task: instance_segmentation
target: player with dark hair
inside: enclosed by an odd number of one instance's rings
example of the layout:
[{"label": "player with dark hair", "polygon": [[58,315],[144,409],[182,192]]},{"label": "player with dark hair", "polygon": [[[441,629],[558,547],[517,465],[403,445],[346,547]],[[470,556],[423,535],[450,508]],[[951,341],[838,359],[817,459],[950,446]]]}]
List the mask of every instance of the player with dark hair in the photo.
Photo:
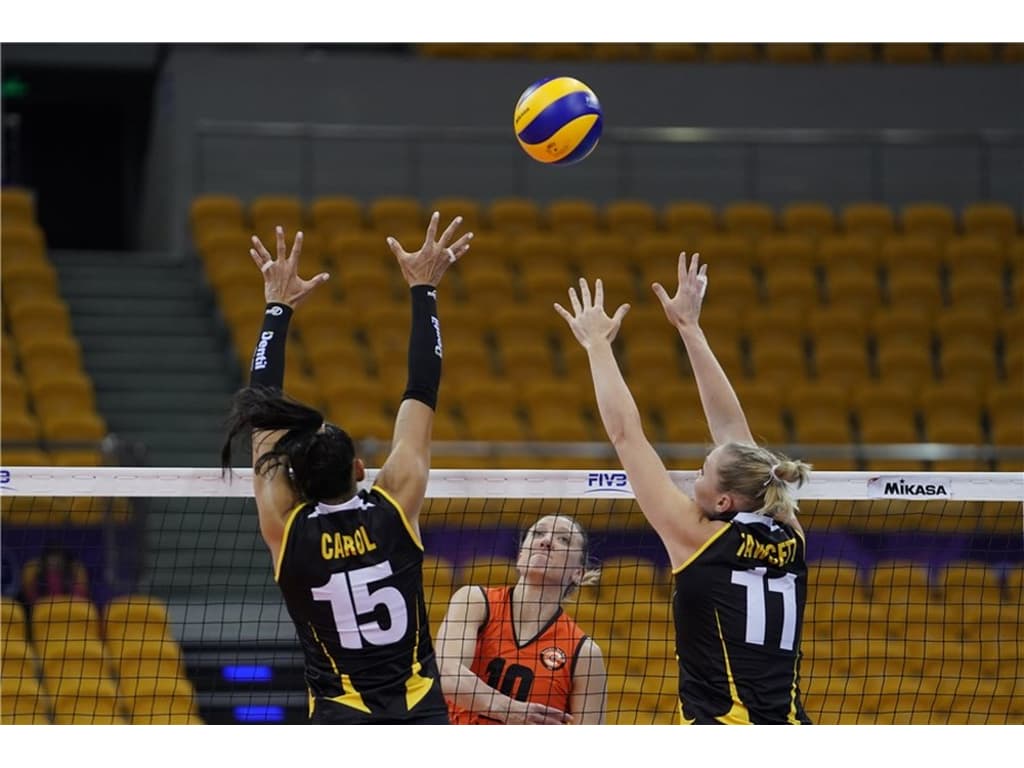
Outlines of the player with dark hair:
[{"label": "player with dark hair", "polygon": [[438,634],[438,649],[443,687],[450,705],[453,724],[601,724],[604,720],[606,700],[606,675],[601,650],[562,609],[562,601],[580,585],[592,583],[598,576],[596,569],[588,569],[587,534],[577,521],[561,514],[541,517],[525,532],[516,561],[520,576],[514,586],[490,588],[467,584],[455,592]]},{"label": "player with dark hair", "polygon": [[679,287],[671,298],[657,282],[652,287],[687,350],[715,447],[707,456],[690,496],[677,487],[644,432],[638,408],[622,376],[611,346],[629,306],[621,305],[611,318],[605,313],[602,281],[596,280],[593,300],[586,280],[568,291],[573,311],[554,305],[587,353],[602,421],[630,482],[638,504],[664,544],[674,575],[673,605],[679,675],[681,722],[706,724],[771,723],[810,723],[800,700],[799,679],[800,640],[806,595],[806,544],[792,490],[806,481],[810,466],[756,445],[737,396],[697,323],[707,283],[706,266],[700,267],[695,253],[688,268],[682,253],[678,265]]},{"label": "player with dark hair", "polygon": [[271,554],[275,577],[297,632],[304,656],[311,722],[349,724],[392,723],[449,723],[424,602],[422,569],[423,551],[418,520],[428,481],[432,425],[440,379],[442,346],[437,307],[437,286],[448,267],[469,249],[472,232],[453,239],[462,218],[456,218],[437,239],[439,214],[433,213],[422,247],[409,254],[393,237],[387,240],[410,287],[412,307],[407,386],[396,417],[390,453],[368,491],[357,488],[366,471],[347,432],[325,421],[321,413],[282,394],[286,340],[291,313],[327,275],[304,280],[297,275],[303,233],[297,233],[290,255],[280,226],[277,230],[277,258],[273,258],[256,236],[250,254],[264,276],[266,308],[248,386],[235,395],[222,454],[222,467],[230,468],[232,440],[237,436],[251,434],[254,490],[261,534]]}]

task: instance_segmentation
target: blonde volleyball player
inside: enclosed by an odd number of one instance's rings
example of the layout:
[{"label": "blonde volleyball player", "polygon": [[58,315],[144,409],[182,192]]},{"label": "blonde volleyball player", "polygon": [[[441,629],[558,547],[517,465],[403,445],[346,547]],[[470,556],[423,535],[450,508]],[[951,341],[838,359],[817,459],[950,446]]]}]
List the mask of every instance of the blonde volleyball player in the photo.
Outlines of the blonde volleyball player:
[{"label": "blonde volleyball player", "polygon": [[601,419],[629,479],[639,505],[665,546],[674,574],[673,606],[679,675],[680,722],[691,724],[809,724],[798,689],[800,642],[807,583],[806,544],[792,490],[807,479],[809,466],[756,445],[736,394],[713,353],[698,322],[708,278],[695,253],[688,267],[683,253],[678,262],[679,286],[671,298],[660,284],[652,285],[670,323],[677,329],[687,350],[715,448],[706,456],[690,497],[676,486],[644,432],[638,408],[622,376],[611,345],[630,306],[621,305],[610,318],[604,310],[603,284],[597,279],[593,295],[585,279],[569,291],[572,313],[556,303],[555,307],[587,353]]}]

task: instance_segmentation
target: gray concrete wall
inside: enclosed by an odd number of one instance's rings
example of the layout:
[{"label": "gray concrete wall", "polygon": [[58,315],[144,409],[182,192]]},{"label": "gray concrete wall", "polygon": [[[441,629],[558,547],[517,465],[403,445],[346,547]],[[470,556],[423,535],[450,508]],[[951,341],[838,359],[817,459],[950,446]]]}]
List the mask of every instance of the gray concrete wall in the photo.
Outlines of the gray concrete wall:
[{"label": "gray concrete wall", "polygon": [[[817,198],[835,204],[872,197],[897,205],[916,200],[938,200],[955,206],[988,196],[1020,206],[1024,200],[1024,144],[982,145],[951,134],[1024,130],[1024,66],[862,66],[704,65],[698,64],[433,60],[361,53],[305,54],[297,49],[171,49],[158,89],[147,191],[143,202],[147,247],[187,246],[187,204],[196,193],[229,192],[247,199],[266,193],[296,194],[307,200],[319,194],[344,193],[367,199],[383,194],[414,194],[426,200],[439,195],[466,194],[485,200],[505,194],[525,194],[544,200],[581,194],[599,201],[639,195],[658,203],[680,197],[717,202],[753,197],[776,203]],[[532,162],[518,149],[511,132],[512,110],[520,91],[536,78],[566,73],[586,81],[598,94],[605,114],[606,134],[593,156],[572,168],[548,168]],[[869,146],[857,140],[835,145],[639,144],[620,135],[625,129],[650,126],[841,131],[918,130],[952,135],[941,142]],[[330,125],[473,128],[489,135],[411,142],[381,136],[360,142],[330,137]],[[206,121],[284,123],[279,135],[241,135],[216,128],[198,129]],[[287,132],[297,124],[324,126],[315,138],[299,139]]]}]

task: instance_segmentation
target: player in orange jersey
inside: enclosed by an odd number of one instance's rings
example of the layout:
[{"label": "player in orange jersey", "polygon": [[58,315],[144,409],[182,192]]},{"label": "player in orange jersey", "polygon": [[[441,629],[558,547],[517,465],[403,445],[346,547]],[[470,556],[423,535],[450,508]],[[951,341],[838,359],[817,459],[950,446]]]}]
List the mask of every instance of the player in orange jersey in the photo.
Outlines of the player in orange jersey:
[{"label": "player in orange jersey", "polygon": [[606,705],[606,675],[601,649],[562,610],[562,600],[577,587],[596,578],[596,572],[587,569],[587,536],[582,527],[569,516],[551,515],[540,518],[524,535],[517,560],[520,577],[514,586],[491,588],[475,585],[464,586],[455,592],[438,634],[437,653],[440,663],[442,688],[448,700],[452,724],[602,724]]}]

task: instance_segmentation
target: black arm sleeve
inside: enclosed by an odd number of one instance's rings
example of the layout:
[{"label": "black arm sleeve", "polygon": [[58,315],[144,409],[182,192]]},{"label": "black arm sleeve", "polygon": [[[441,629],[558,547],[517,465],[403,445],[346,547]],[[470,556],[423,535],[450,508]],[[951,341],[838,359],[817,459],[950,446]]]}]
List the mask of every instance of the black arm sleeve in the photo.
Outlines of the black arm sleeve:
[{"label": "black arm sleeve", "polygon": [[437,314],[437,288],[427,285],[419,285],[411,287],[412,305],[412,318],[408,352],[408,377],[403,399],[415,399],[436,410],[442,362],[442,347],[440,326]]},{"label": "black arm sleeve", "polygon": [[285,349],[289,324],[293,312],[292,308],[284,304],[273,302],[266,305],[262,329],[252,359],[249,386],[263,386],[283,390],[285,362]]}]

